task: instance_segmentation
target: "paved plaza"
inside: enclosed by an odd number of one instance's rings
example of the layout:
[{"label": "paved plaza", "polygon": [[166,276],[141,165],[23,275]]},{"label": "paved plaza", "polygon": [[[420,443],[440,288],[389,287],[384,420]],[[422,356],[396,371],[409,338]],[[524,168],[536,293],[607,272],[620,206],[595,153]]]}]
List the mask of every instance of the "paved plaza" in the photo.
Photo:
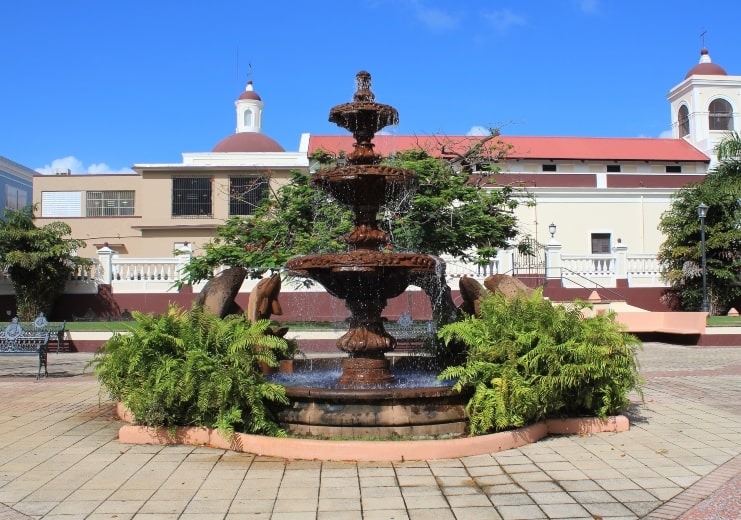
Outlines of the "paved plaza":
[{"label": "paved plaza", "polygon": [[186,519],[363,520],[512,519],[740,519],[741,515],[741,347],[715,348],[646,343],[639,359],[646,382],[644,404],[636,397],[630,416],[630,432],[551,437],[518,449],[461,459],[380,463],[297,461],[269,458],[203,447],[126,445],[117,442],[118,423],[111,403],[100,394],[96,378],[81,372],[91,354],[49,354],[49,379],[35,381],[35,360],[32,356],[0,355],[0,520],[43,519]]}]

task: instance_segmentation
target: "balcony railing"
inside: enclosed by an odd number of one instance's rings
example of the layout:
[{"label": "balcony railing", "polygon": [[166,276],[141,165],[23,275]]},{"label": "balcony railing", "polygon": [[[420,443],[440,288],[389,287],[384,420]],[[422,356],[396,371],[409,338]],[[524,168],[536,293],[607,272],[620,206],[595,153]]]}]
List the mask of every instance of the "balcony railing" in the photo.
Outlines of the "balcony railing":
[{"label": "balcony railing", "polygon": [[[583,287],[589,283],[606,288],[617,287],[618,280],[627,280],[628,287],[646,287],[667,286],[661,276],[661,267],[655,254],[629,254],[626,247],[617,247],[612,254],[589,255],[561,254],[559,243],[545,246],[545,258],[542,276],[544,280],[560,279],[564,287]],[[71,276],[66,291],[84,293],[97,291],[97,284],[109,284],[124,292],[175,292],[174,284],[181,280],[183,267],[191,259],[189,254],[163,258],[138,258],[120,257],[108,248],[102,248],[91,266],[79,269]],[[483,265],[444,257],[447,278],[452,281],[463,276],[468,276],[480,280],[495,274],[510,274],[516,271],[513,264],[514,254],[512,249],[501,250],[496,258]],[[12,294],[12,287],[7,272],[0,270],[0,294]]]}]

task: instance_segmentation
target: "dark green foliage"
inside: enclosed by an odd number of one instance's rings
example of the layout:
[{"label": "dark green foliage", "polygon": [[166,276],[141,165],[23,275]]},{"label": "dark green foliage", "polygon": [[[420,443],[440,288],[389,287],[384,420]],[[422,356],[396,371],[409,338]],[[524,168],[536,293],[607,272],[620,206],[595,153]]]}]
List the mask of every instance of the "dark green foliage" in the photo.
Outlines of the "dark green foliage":
[{"label": "dark green foliage", "polygon": [[259,365],[278,366],[277,358],[289,349],[285,340],[267,333],[270,324],[268,320],[251,323],[244,316],[231,316],[221,319],[197,306],[186,312],[172,304],[164,315],[132,313],[135,320],[126,333],[117,333],[100,348],[91,362],[96,374],[112,399],[121,402],[130,409],[139,424],[150,426],[192,426],[215,427],[226,433],[240,432],[284,435],[269,411],[268,402],[287,403],[284,387],[265,380]]},{"label": "dark green foliage", "polygon": [[85,246],[85,241],[68,238],[71,231],[69,226],[62,222],[53,222],[38,228],[34,223],[33,207],[29,206],[20,211],[6,210],[4,219],[0,220],[0,265],[8,271],[16,296],[17,314],[21,321],[31,321],[42,312],[50,316],[55,300],[63,293],[66,283],[81,266],[90,266],[90,260],[76,256],[76,250]]},{"label": "dark green foliage", "polygon": [[641,344],[636,338],[624,332],[612,312],[583,319],[582,312],[589,305],[578,301],[568,306],[555,304],[543,298],[539,290],[530,297],[522,296],[509,300],[500,295],[490,295],[481,301],[481,318],[470,317],[442,328],[440,335],[446,343],[462,341],[468,350],[465,364],[446,368],[440,376],[441,380],[457,378],[456,389],[473,389],[473,395],[468,404],[471,434],[479,434],[527,425],[546,418],[591,415],[604,417],[624,409],[629,403],[627,395],[633,390],[640,392],[641,381],[637,373],[636,353]]},{"label": "dark green foliage", "polygon": [[696,207],[702,202],[709,207],[705,221],[707,284],[711,315],[723,315],[741,299],[741,200],[741,138],[736,134],[731,134],[718,145],[719,164],[709,172],[703,182],[688,185],[674,195],[671,208],[662,214],[658,228],[666,237],[657,254],[663,268],[663,275],[670,285],[665,295],[668,302],[677,309],[688,311],[700,310],[703,295],[702,284],[702,271],[701,226]]},{"label": "dark green foliage", "polygon": [[250,277],[260,278],[268,268],[279,269],[293,256],[320,253],[330,253],[346,251],[348,246],[339,238],[352,229],[352,213],[324,194],[310,186],[310,177],[299,172],[293,172],[290,182],[283,186],[272,196],[264,199],[252,217],[232,217],[218,228],[216,237],[204,246],[203,255],[194,257],[184,268],[184,279],[179,283],[194,283],[211,278],[216,268],[223,266],[247,268]]},{"label": "dark green foliage", "polygon": [[419,185],[415,193],[409,197],[391,203],[382,224],[391,235],[396,247],[405,250],[436,255],[447,254],[466,260],[474,260],[485,263],[495,257],[499,248],[505,247],[518,233],[516,220],[513,211],[520,202],[514,195],[525,195],[522,191],[509,186],[498,186],[493,189],[485,187],[485,183],[493,183],[496,178],[496,172],[491,172],[485,177],[477,176],[466,170],[457,171],[449,161],[433,157],[424,150],[411,150],[398,153],[384,162],[414,171],[418,174]]}]

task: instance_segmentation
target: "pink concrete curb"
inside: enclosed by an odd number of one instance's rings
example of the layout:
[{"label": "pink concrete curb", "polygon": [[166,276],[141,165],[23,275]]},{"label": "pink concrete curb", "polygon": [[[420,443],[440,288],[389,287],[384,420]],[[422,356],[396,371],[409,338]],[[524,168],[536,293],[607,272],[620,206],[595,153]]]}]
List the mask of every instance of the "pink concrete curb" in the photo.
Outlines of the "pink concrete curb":
[{"label": "pink concrete curb", "polygon": [[[122,426],[119,431],[119,442],[131,444],[175,444],[200,445],[285,459],[339,461],[395,461],[449,459],[502,451],[536,442],[550,434],[591,434],[603,432],[626,432],[630,426],[628,418],[620,414],[604,420],[593,418],[552,419],[519,429],[482,436],[439,440],[397,441],[341,441],[269,437],[237,433],[230,442],[212,428],[178,427],[172,435],[166,428],[155,428],[131,425]],[[117,409],[118,416],[125,421],[132,419],[131,414],[119,403]]]}]

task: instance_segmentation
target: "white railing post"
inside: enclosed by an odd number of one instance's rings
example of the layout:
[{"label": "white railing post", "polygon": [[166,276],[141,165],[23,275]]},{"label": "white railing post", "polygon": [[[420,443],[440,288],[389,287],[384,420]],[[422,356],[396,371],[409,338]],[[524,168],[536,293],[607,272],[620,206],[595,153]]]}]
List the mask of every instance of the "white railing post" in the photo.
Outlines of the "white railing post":
[{"label": "white railing post", "polygon": [[101,248],[97,250],[99,260],[102,271],[101,282],[107,284],[112,284],[112,258],[115,253],[116,252],[106,245]]},{"label": "white railing post", "polygon": [[175,280],[179,280],[183,277],[182,272],[184,268],[190,261],[192,257],[192,246],[189,242],[185,242],[180,246],[176,249],[176,255],[178,259],[178,264],[175,268],[175,272],[173,273],[173,277]]},{"label": "white railing post", "polygon": [[622,243],[620,238],[617,243],[612,249],[615,256],[616,266],[615,264],[614,271],[616,280],[627,280],[628,276],[628,267],[627,256],[628,246]]},{"label": "white railing post", "polygon": [[514,268],[514,246],[509,246],[505,249],[500,249],[498,252],[498,274],[507,274],[511,275]]},{"label": "white railing post", "polygon": [[546,282],[549,280],[556,279],[561,280],[561,273],[563,265],[561,253],[563,245],[554,239],[556,238],[551,238],[550,242],[545,246],[546,252]]}]

